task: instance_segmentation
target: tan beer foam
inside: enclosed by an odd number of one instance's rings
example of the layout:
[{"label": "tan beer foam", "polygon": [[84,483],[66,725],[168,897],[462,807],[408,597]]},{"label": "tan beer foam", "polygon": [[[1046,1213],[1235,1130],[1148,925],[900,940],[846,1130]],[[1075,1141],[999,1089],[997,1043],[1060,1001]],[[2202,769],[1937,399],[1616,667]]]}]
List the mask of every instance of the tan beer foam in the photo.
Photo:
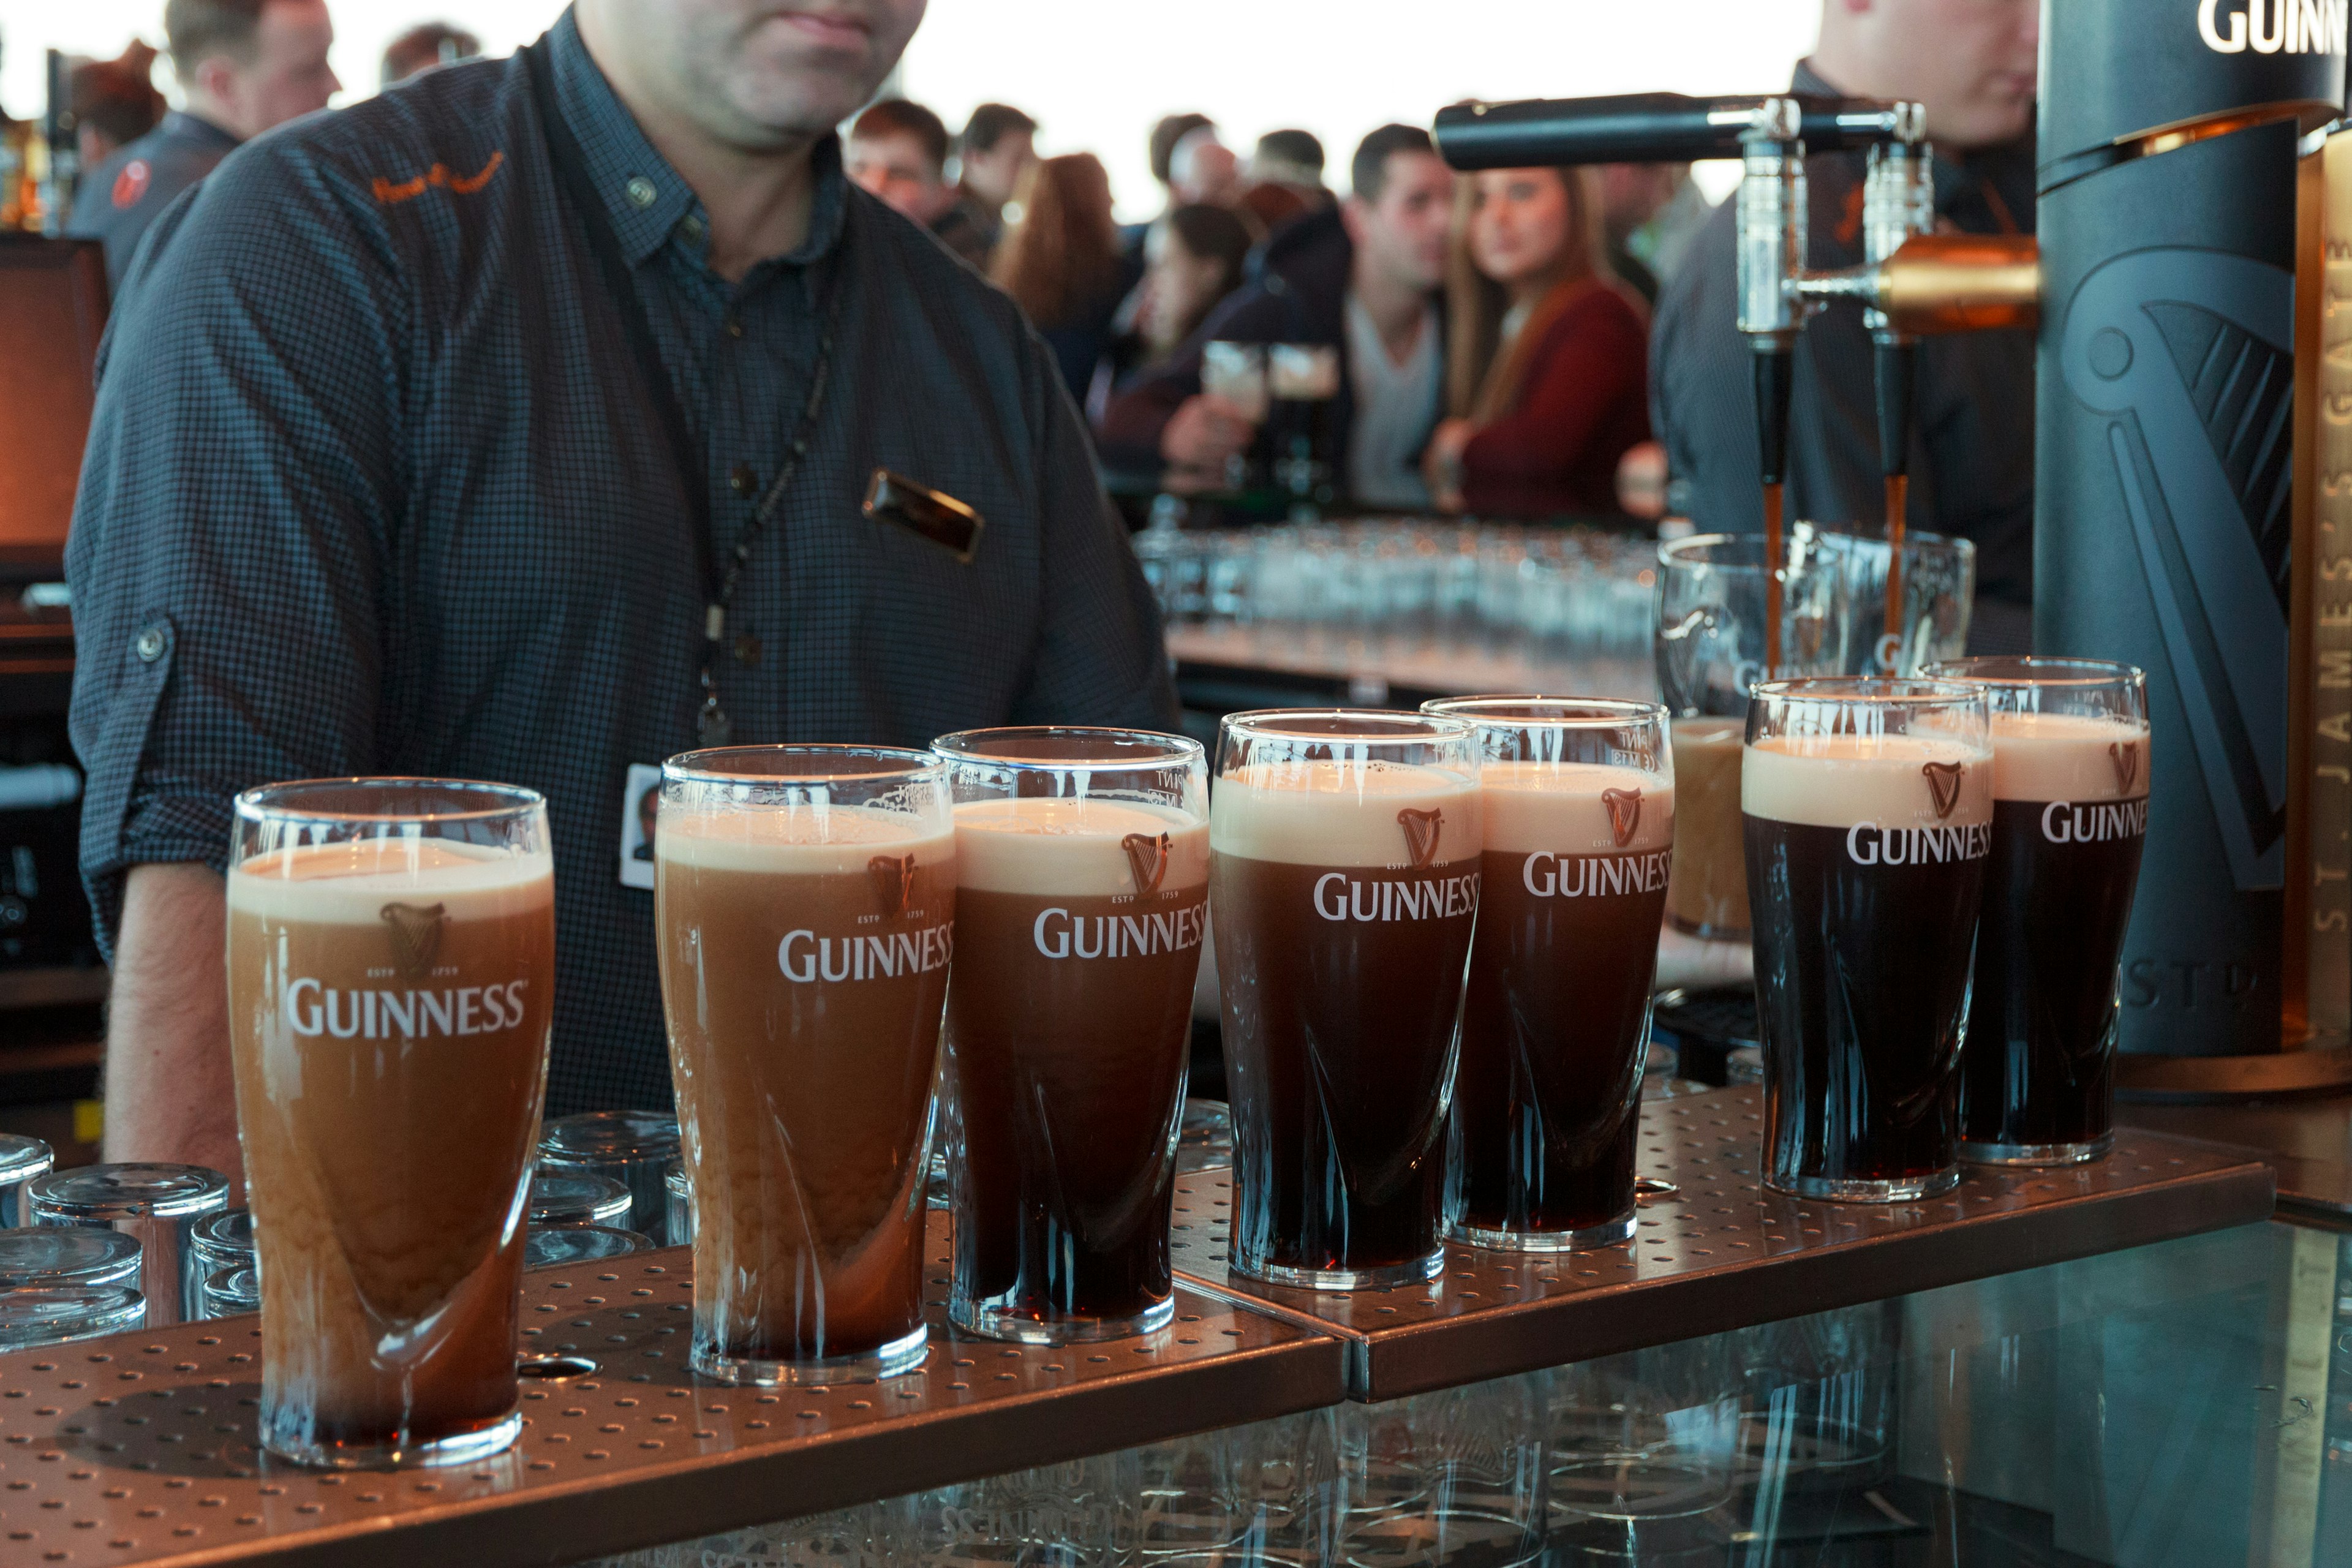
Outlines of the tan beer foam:
[{"label": "tan beer foam", "polygon": [[1991,720],[1995,758],[1993,793],[1996,800],[2081,802],[2138,798],[2148,794],[2149,730],[2144,722],[2091,715],[1995,712]]},{"label": "tan beer foam", "polygon": [[251,858],[232,868],[227,879],[227,908],[267,920],[380,926],[386,900],[445,903],[451,920],[495,920],[541,907],[552,899],[552,855],[493,853],[440,839],[374,839],[298,847]]},{"label": "tan beer foam", "polygon": [[[1664,849],[1673,842],[1675,786],[1635,768],[1612,764],[1523,762],[1485,763],[1480,773],[1485,849],[1496,852],[1614,853]],[[1620,819],[1626,819],[1627,835],[1621,843],[1618,834]],[[1614,792],[1617,816],[1606,795]]]},{"label": "tan beer foam", "polygon": [[[1138,893],[1135,860],[1125,845],[1130,836],[1169,840],[1166,870],[1160,875],[1157,891],[1205,884],[1208,874],[1209,841],[1207,823],[1175,808],[1141,802],[1094,799],[1026,798],[975,801],[955,806],[959,886],[980,890],[1037,896],[1104,897]],[[1142,858],[1148,873],[1156,858],[1149,852]]]},{"label": "tan beer foam", "polygon": [[657,820],[655,847],[656,861],[698,868],[803,876],[863,873],[877,850],[913,855],[919,866],[953,860],[955,841],[951,825],[942,817],[859,806],[753,806],[676,809],[665,805]]},{"label": "tan beer foam", "polygon": [[[1928,826],[1986,823],[1990,821],[1993,770],[1990,752],[1973,749],[1959,741],[1911,735],[1862,736],[1777,736],[1747,747],[1742,764],[1742,810],[1748,815],[1792,824],[1843,828],[1863,822],[1885,826]],[[1937,813],[1928,767],[1959,770],[1950,814]]]},{"label": "tan beer foam", "polygon": [[1213,789],[1210,836],[1214,851],[1270,862],[1329,867],[1400,867],[1411,864],[1411,849],[1398,814],[1404,811],[1439,812],[1439,834],[1431,865],[1475,858],[1482,849],[1479,795],[1475,778],[1431,767],[1391,763],[1347,763],[1319,761],[1251,764],[1218,778]]}]

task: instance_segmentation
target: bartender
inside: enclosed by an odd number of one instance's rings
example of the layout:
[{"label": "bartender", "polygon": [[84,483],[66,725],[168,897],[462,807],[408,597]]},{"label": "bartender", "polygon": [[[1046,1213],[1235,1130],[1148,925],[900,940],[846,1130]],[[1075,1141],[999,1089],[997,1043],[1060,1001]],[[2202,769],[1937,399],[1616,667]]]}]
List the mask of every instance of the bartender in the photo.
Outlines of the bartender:
[{"label": "bartender", "polygon": [[[2040,0],[1825,0],[1817,49],[1797,67],[1792,91],[1920,101],[1936,153],[1934,198],[1937,226],[1979,234],[2034,232],[2033,125]],[[1926,339],[1918,349],[1907,521],[1912,529],[1975,541],[1978,586],[1971,651],[2024,652],[2030,644],[2032,574],[2034,334],[2015,329]],[[1719,205],[1659,301],[1653,339],[1653,426],[1666,447],[1675,503],[1703,530],[1737,532],[1760,530],[1762,512],[1750,348],[1737,328],[1734,203]],[[1799,338],[1789,446],[1790,516],[1875,536],[1885,517],[1871,341],[1857,308],[1836,304],[1812,319]],[[1864,153],[1810,155],[1809,266],[1831,270],[1861,264]]]},{"label": "bartender", "polygon": [[557,852],[559,963],[549,1114],[669,1101],[638,803],[662,759],[698,744],[797,740],[921,745],[948,730],[1018,721],[1172,726],[1178,716],[1152,604],[1053,363],[1010,301],[844,175],[834,127],[874,95],[920,20],[925,0],[583,0],[514,59],[449,66],[386,96],[248,143],[159,224],[129,276],[112,327],[68,554],[79,646],[72,734],[89,775],[82,863],[115,967],[107,1069],[107,1157],[237,1166],[222,971],[225,863],[235,794],[268,780],[365,773],[461,776],[518,783],[546,794]]}]

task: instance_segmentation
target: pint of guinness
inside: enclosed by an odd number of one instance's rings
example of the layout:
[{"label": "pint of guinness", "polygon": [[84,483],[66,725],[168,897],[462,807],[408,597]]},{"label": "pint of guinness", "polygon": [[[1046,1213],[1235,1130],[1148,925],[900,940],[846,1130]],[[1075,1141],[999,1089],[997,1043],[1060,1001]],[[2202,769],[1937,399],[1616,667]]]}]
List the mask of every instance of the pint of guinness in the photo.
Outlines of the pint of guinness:
[{"label": "pint of guinness", "polygon": [[1265,710],[1224,718],[1211,816],[1211,883],[1235,1142],[1230,1263],[1237,1273],[1279,1284],[1334,1291],[1420,1281],[1439,1272],[1446,1116],[1482,863],[1477,761],[1470,725],[1455,718],[1374,712]]},{"label": "pint of guinness", "polygon": [[1748,878],[1755,920],[1756,982],[1766,1079],[1766,1182],[1804,1197],[1865,1202],[1904,1201],[1946,1191],[1957,1184],[1958,1074],[1968,1009],[1973,944],[1992,833],[1993,764],[1983,688],[1950,681],[1835,679],[1759,684],[1752,699],[1742,783]]},{"label": "pint of guinness", "polygon": [[1675,828],[1675,780],[1664,707],[1643,702],[1474,697],[1429,704],[1425,710],[1470,721],[1480,742],[1483,842],[1481,900],[1466,996],[1453,1114],[1446,1215],[1448,1236],[1471,1246],[1548,1251],[1612,1245],[1633,1234],[1635,1142],[1657,947]]},{"label": "pint of guinness", "polygon": [[1191,1035],[1191,999],[1206,931],[1209,868],[1206,759],[1196,742],[1147,731],[1040,728],[975,731],[938,740],[956,800],[958,954],[947,1010],[948,1162],[955,1237],[950,1321],[970,1332],[1039,1344],[1104,1339],[1164,1328],[1174,1313],[1169,1228]]},{"label": "pint of guinness", "polygon": [[656,835],[656,926],[682,1147],[695,1212],[692,1368],[722,1382],[761,1384],[849,1381],[904,1372],[922,1360],[923,1195],[940,1021],[954,945],[955,852],[944,768],[928,752],[842,746],[772,746],[691,752],[666,763]]},{"label": "pint of guinness", "polygon": [[1983,683],[1990,704],[1994,763],[1992,836],[1960,1089],[1961,1155],[1976,1162],[2032,1164],[2082,1163],[2100,1157],[2111,1145],[2118,972],[2147,833],[2151,750],[2144,674],[2134,667],[2084,659],[2001,658],[1957,660],[1934,667],[1932,677]]},{"label": "pint of guinness", "polygon": [[227,970],[238,1121],[263,1274],[260,1442],[273,1455],[334,1468],[472,1462],[511,1445],[521,1426],[515,1365],[524,1205],[542,1104],[554,972],[552,865],[543,801],[530,790],[442,780],[371,779],[276,784],[239,795],[227,889]]}]

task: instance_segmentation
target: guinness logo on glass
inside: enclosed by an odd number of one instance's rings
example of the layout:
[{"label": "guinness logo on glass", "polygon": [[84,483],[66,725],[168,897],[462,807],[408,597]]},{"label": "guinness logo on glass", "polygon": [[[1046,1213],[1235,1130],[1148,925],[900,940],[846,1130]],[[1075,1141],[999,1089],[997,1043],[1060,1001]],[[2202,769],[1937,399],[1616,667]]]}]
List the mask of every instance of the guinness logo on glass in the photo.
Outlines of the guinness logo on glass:
[{"label": "guinness logo on glass", "polygon": [[1148,897],[1157,893],[1165,876],[1171,849],[1171,838],[1168,833],[1157,835],[1128,834],[1122,840],[1122,846],[1129,863],[1138,897]]},{"label": "guinness logo on glass", "polygon": [[1937,816],[1939,820],[1948,818],[1957,805],[1965,769],[1965,764],[1946,763],[1928,763],[1922,765],[1922,772],[1928,784]]},{"label": "guinness logo on glass", "polygon": [[402,976],[414,980],[429,973],[440,946],[446,917],[446,905],[439,903],[424,907],[392,901],[381,907],[380,915],[389,928],[397,968]]},{"label": "guinness logo on glass", "polygon": [[2136,782],[2139,768],[2140,752],[2137,742],[2111,742],[2107,748],[2116,772],[2119,794],[2129,795]]},{"label": "guinness logo on glass", "polygon": [[916,857],[910,853],[902,857],[877,856],[869,859],[868,867],[883,917],[895,920],[904,913],[910,897],[916,871]]},{"label": "guinness logo on glass", "polygon": [[1398,811],[1397,819],[1406,840],[1411,869],[1427,869],[1433,862],[1442,834],[1443,816],[1440,808],[1413,809],[1406,808]]},{"label": "guinness logo on glass", "polygon": [[1641,790],[1612,789],[1601,791],[1601,799],[1606,808],[1616,846],[1622,847],[1628,845],[1639,827],[1643,802]]}]

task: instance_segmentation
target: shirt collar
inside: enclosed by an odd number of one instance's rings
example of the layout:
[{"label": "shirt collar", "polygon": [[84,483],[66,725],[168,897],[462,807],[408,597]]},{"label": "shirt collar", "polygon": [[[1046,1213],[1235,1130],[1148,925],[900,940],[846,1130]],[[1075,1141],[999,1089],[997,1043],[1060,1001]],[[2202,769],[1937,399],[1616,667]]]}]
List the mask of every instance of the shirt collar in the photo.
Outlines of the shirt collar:
[{"label": "shirt collar", "polygon": [[[573,14],[568,7],[550,32],[550,56],[557,108],[578,142],[589,174],[629,265],[638,266],[658,250],[682,219],[702,214],[698,196],[647,139],[582,41]],[[811,161],[814,182],[809,232],[802,246],[780,259],[791,264],[806,264],[829,252],[841,237],[847,204],[837,136],[828,134],[814,148]]]},{"label": "shirt collar", "polygon": [[189,111],[174,110],[167,112],[160,128],[173,139],[226,151],[239,145],[241,139],[225,128]]}]

